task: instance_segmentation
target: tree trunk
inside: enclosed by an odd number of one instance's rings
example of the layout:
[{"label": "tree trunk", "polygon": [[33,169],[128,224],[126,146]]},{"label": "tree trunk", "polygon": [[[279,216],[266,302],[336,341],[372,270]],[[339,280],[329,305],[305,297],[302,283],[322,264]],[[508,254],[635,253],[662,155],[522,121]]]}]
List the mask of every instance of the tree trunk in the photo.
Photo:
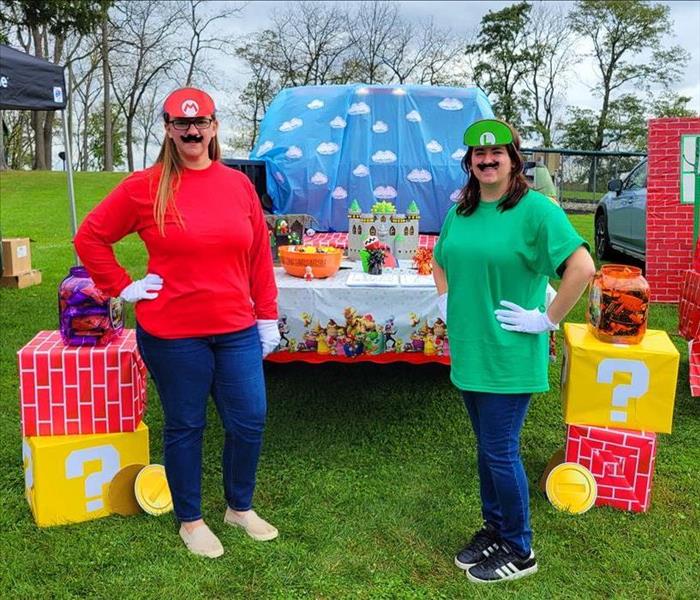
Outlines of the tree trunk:
[{"label": "tree trunk", "polygon": [[132,142],[133,140],[133,124],[134,114],[126,114],[126,139],[125,139],[127,154],[127,165],[129,173],[134,171],[134,162]]},{"label": "tree trunk", "polygon": [[31,121],[32,129],[34,133],[34,152],[33,169],[38,170],[46,170],[44,140],[45,142],[43,131],[44,111],[32,111]]},{"label": "tree trunk", "polygon": [[102,23],[102,30],[101,51],[103,71],[103,122],[104,131],[103,146],[104,158],[103,171],[113,171],[112,119],[110,88],[111,84],[110,80],[108,36],[108,22],[107,11],[105,10]]},{"label": "tree trunk", "polygon": [[7,164],[5,158],[4,128],[3,111],[0,110],[0,171],[7,170]]},{"label": "tree trunk", "polygon": [[53,125],[55,117],[55,111],[47,111],[45,115],[43,127],[45,162],[47,170],[52,170],[53,161],[52,158],[52,145]]}]

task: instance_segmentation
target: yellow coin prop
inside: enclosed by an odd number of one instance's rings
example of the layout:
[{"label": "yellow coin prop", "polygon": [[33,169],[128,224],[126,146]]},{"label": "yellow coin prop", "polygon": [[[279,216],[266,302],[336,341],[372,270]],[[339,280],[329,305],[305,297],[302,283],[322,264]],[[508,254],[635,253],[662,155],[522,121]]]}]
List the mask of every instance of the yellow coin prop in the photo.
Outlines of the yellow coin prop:
[{"label": "yellow coin prop", "polygon": [[108,498],[109,510],[113,513],[123,516],[135,515],[140,513],[141,509],[135,497],[135,481],[138,474],[146,465],[141,464],[132,464],[123,468],[115,475],[110,484],[108,490]]},{"label": "yellow coin prop", "polygon": [[574,514],[581,514],[587,511],[594,505],[597,495],[597,486],[592,474],[586,467],[572,462],[567,462],[557,466],[550,472],[546,482],[546,493],[549,500],[556,509]]},{"label": "yellow coin prop", "polygon": [[171,511],[173,507],[171,494],[163,465],[152,464],[141,469],[137,476],[134,484],[134,488],[136,499],[139,505],[146,513],[157,516]]}]

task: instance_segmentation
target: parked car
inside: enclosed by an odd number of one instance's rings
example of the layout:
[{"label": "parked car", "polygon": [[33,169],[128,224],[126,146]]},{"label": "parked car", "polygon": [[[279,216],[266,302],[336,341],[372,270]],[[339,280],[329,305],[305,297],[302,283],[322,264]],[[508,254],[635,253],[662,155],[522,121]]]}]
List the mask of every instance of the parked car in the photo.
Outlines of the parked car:
[{"label": "parked car", "polygon": [[613,179],[608,184],[608,193],[601,198],[596,209],[594,222],[595,250],[598,259],[612,258],[613,250],[645,262],[646,243],[647,160],[643,159],[624,179]]}]

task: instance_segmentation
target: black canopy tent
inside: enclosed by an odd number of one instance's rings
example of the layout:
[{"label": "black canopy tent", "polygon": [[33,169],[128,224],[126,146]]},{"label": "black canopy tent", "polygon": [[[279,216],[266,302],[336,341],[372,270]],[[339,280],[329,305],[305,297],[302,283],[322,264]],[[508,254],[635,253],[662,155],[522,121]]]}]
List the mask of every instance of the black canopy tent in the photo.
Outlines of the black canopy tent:
[{"label": "black canopy tent", "polygon": [[[68,98],[67,97],[63,67],[0,44],[0,111],[7,109],[14,109],[40,111],[65,110]],[[77,223],[70,142],[66,115],[64,111],[62,117],[66,167],[72,231],[73,238],[77,230]],[[80,264],[76,253],[76,264]]]}]

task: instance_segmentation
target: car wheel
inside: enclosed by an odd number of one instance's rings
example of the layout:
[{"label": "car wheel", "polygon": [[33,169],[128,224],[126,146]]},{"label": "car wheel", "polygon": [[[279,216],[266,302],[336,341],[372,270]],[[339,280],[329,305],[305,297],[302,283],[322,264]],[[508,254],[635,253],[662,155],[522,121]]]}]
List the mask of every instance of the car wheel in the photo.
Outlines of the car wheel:
[{"label": "car wheel", "polygon": [[595,221],[595,250],[597,258],[601,260],[610,258],[612,250],[610,246],[606,220],[605,214],[601,213],[596,216]]}]

